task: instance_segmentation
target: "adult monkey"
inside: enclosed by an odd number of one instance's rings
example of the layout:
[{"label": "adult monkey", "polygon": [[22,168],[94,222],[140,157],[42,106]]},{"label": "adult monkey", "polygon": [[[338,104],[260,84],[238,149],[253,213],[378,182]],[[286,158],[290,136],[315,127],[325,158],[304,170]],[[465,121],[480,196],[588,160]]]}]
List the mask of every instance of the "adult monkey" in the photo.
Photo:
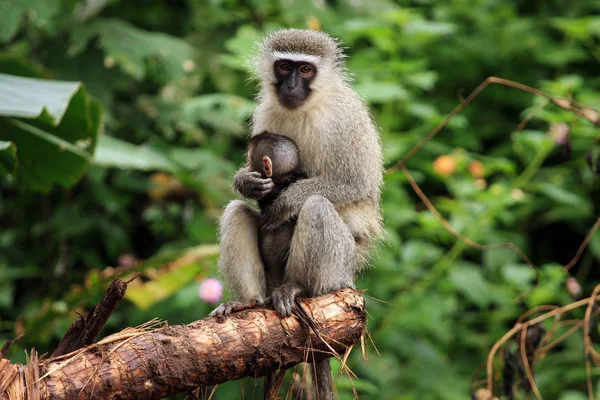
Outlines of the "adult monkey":
[{"label": "adult monkey", "polygon": [[[274,308],[283,318],[291,314],[295,296],[317,296],[345,287],[354,287],[354,276],[367,263],[370,245],[381,236],[380,193],[382,182],[383,158],[379,135],[366,107],[350,85],[350,79],[345,69],[345,56],[339,42],[322,32],[306,30],[287,29],[276,31],[265,38],[254,61],[254,71],[260,82],[260,92],[257,98],[258,104],[252,118],[252,136],[268,131],[287,136],[295,142],[300,152],[302,172],[308,177],[292,184],[280,194],[270,207],[262,214],[242,201],[232,201],[226,208],[220,221],[220,268],[240,302],[263,302],[267,295],[271,296]],[[297,218],[281,285],[269,289],[259,250],[259,226],[273,230],[292,218]],[[234,186],[244,196],[251,199],[259,199],[267,195],[273,186],[271,179],[262,179],[259,174],[245,167],[236,172]],[[318,400],[333,399],[329,359],[317,362],[314,367]],[[224,303],[213,311],[213,315],[228,314],[238,302]]]}]

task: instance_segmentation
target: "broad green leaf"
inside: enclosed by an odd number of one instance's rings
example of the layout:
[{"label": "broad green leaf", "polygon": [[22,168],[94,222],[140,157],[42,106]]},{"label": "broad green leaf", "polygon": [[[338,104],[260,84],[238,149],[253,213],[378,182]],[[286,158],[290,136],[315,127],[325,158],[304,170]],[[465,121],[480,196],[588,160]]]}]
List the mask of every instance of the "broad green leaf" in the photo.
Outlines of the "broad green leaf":
[{"label": "broad green leaf", "polygon": [[245,70],[250,57],[255,48],[254,44],[260,39],[261,33],[252,26],[244,25],[238,31],[235,37],[228,40],[225,44],[226,49],[230,51],[231,54],[223,54],[220,58],[221,63],[237,70]]},{"label": "broad green leaf", "polygon": [[206,94],[208,95],[199,96],[192,98],[184,103],[182,113],[184,122],[191,123],[197,123],[199,122],[216,130],[220,130],[238,135],[243,134],[246,130],[245,120],[249,117],[254,105],[250,100],[239,96],[227,94]]},{"label": "broad green leaf", "polygon": [[406,32],[412,35],[423,35],[438,36],[447,35],[455,32],[456,28],[454,24],[442,22],[437,22],[417,19],[409,22],[406,26],[405,29]]},{"label": "broad green leaf", "polygon": [[[166,267],[163,267],[161,271],[155,274],[152,280],[144,282],[138,279],[130,283],[125,297],[142,309],[147,309],[155,303],[172,295],[178,290],[194,280],[198,275],[207,269],[204,260],[215,257],[218,253],[218,245],[210,245],[201,245],[188,249],[180,255],[177,259],[170,261]],[[147,261],[148,266],[154,264],[158,261],[152,259]],[[158,259],[161,257],[154,257]]]},{"label": "broad green leaf", "polygon": [[501,270],[504,280],[518,288],[530,287],[531,283],[535,277],[536,273],[534,269],[531,266],[522,264],[515,264],[511,263],[504,266]]},{"label": "broad green leaf", "polygon": [[367,101],[377,103],[382,103],[397,100],[403,100],[408,97],[408,93],[402,85],[394,82],[363,82],[355,86],[356,91]]},{"label": "broad green leaf", "polygon": [[157,170],[172,172],[177,171],[177,166],[170,161],[162,152],[146,145],[135,145],[107,135],[101,135],[98,140],[98,145],[93,159],[93,163],[99,166],[148,171]]},{"label": "broad green leaf", "polygon": [[172,147],[165,150],[166,154],[181,168],[192,171],[199,171],[208,178],[210,177],[214,177],[221,173],[231,174],[235,171],[235,167],[228,161],[203,148],[178,148]]},{"label": "broad green leaf", "polygon": [[98,19],[74,29],[71,34],[70,55],[76,55],[81,53],[91,39],[98,37],[98,44],[106,53],[105,65],[117,64],[128,74],[138,80],[144,79],[147,72],[147,62],[151,59],[157,60],[164,67],[168,80],[177,79],[184,75],[187,70],[193,69],[194,64],[192,60],[194,53],[193,47],[183,40],[163,33],[150,32],[137,28],[123,20],[115,19]]},{"label": "broad green leaf", "polygon": [[67,109],[70,101],[80,88],[81,84],[77,82],[71,82],[53,81],[30,78],[19,77],[0,73],[0,116],[6,116],[28,118],[39,118],[45,112],[44,118],[49,119],[47,122],[54,125],[58,125]]},{"label": "broad green leaf", "polygon": [[489,284],[484,278],[480,267],[465,265],[455,265],[450,273],[449,280],[455,285],[456,289],[476,304],[482,307],[486,306],[493,302],[496,297],[495,293],[492,289]]},{"label": "broad green leaf", "polygon": [[434,72],[430,71],[423,71],[407,75],[405,79],[408,84],[415,86],[424,90],[431,90],[435,85],[438,79],[438,74]]},{"label": "broad green leaf", "polygon": [[16,148],[13,142],[6,141],[0,141],[0,176],[11,174],[15,171],[17,163],[16,154]]},{"label": "broad green leaf", "polygon": [[555,18],[552,22],[554,26],[568,35],[578,39],[585,40],[589,39],[593,35],[600,35],[600,17],[595,16],[591,17],[573,18]]},{"label": "broad green leaf", "polygon": [[90,98],[81,83],[51,81],[0,74],[0,140],[13,142],[17,150],[16,156],[18,161],[17,175],[20,186],[37,191],[48,191],[54,183],[65,187],[70,187],[79,180],[86,168],[95,148],[97,136],[101,128],[101,105]]}]

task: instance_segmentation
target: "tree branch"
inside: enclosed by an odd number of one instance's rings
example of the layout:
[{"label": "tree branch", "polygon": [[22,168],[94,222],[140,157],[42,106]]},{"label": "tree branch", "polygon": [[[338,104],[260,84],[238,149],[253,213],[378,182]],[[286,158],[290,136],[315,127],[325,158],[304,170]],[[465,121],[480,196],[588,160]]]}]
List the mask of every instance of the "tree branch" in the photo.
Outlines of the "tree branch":
[{"label": "tree branch", "polygon": [[57,347],[52,354],[52,357],[57,357],[72,352],[90,344],[94,343],[96,337],[102,329],[117,306],[125,295],[128,283],[140,275],[137,274],[127,282],[115,278],[106,291],[102,301],[91,309],[85,317],[80,315],[73,323]]},{"label": "tree branch", "polygon": [[[0,388],[0,398],[15,399],[10,393],[23,393],[19,386],[33,395],[26,400],[83,399],[114,399],[119,398],[156,399],[180,392],[189,392],[199,386],[207,386],[245,377],[260,377],[280,368],[288,368],[300,362],[317,360],[344,352],[361,337],[365,326],[366,316],[363,299],[359,292],[350,288],[312,299],[300,300],[298,316],[281,319],[272,309],[258,308],[242,311],[225,318],[207,318],[190,324],[167,327],[151,330],[129,329],[108,337],[95,344],[60,357],[38,361],[34,350],[26,368],[11,365],[5,366],[6,371],[19,370],[18,374],[9,385]],[[2,361],[0,359],[0,376],[4,374]]]}]

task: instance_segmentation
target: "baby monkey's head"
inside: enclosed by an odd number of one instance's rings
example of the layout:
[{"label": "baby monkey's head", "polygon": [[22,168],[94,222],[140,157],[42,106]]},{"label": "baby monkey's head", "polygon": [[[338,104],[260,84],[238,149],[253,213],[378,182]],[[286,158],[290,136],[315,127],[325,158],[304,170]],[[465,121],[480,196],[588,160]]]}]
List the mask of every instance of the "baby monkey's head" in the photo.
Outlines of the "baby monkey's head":
[{"label": "baby monkey's head", "polygon": [[267,132],[264,132],[255,136],[250,139],[248,154],[249,166],[252,171],[260,172],[263,178],[271,178],[273,182],[278,183],[284,180],[293,174],[299,171],[300,161],[298,148],[292,140],[287,137]]}]

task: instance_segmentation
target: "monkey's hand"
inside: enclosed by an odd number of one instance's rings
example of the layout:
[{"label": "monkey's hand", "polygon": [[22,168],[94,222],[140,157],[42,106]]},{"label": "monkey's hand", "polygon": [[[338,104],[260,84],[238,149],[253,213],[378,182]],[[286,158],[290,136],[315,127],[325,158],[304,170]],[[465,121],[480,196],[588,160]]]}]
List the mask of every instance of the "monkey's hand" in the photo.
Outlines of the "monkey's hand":
[{"label": "monkey's hand", "polygon": [[275,185],[270,178],[262,179],[260,172],[251,172],[246,167],[237,172],[234,178],[234,186],[244,197],[255,200],[259,200],[269,194]]},{"label": "monkey's hand", "polygon": [[237,301],[231,301],[222,303],[213,310],[209,315],[209,317],[221,316],[226,315],[230,315],[231,313],[253,308],[260,305],[264,305],[265,302],[261,296],[256,296],[248,303],[244,303]]},{"label": "monkey's hand", "polygon": [[296,297],[304,292],[302,286],[296,283],[290,282],[281,285],[273,290],[271,297],[272,302],[275,309],[278,314],[282,317],[287,317],[291,315],[294,303]]},{"label": "monkey's hand", "polygon": [[281,225],[298,217],[301,209],[306,200],[310,195],[320,193],[315,190],[317,179],[303,179],[292,184],[281,192],[271,205],[262,211],[261,216],[261,229],[272,230],[276,229]]}]

